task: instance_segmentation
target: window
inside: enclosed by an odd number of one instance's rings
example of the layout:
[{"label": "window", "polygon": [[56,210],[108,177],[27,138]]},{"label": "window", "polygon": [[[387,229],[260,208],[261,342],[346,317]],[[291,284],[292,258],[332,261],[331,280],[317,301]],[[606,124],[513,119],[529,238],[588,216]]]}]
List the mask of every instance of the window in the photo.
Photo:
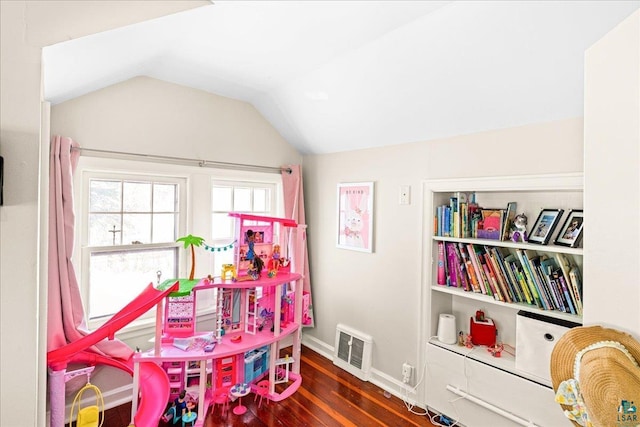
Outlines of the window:
[{"label": "window", "polygon": [[184,204],[179,196],[184,193],[185,179],[156,176],[130,176],[115,174],[86,173],[84,183],[86,190],[86,226],[83,230],[84,251],[83,255],[84,279],[88,284],[85,288],[85,306],[89,322],[108,318],[136,297],[149,283],[179,276],[180,245],[175,241],[184,231],[181,211]]},{"label": "window", "polygon": [[[212,204],[211,224],[211,242],[216,247],[224,247],[234,240],[235,220],[228,216],[228,212],[238,212],[269,216],[277,216],[276,201],[276,185],[263,182],[243,182],[221,181],[212,182],[211,200]],[[213,271],[220,273],[223,263],[233,263],[233,250],[213,251]]]}]

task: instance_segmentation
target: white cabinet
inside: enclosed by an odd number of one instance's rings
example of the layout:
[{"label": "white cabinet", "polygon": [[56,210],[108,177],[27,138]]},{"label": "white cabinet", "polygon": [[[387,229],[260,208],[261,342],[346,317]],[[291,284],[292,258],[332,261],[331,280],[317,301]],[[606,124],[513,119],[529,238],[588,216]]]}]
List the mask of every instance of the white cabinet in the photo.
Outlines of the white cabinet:
[{"label": "white cabinet", "polygon": [[[515,356],[504,351],[501,358],[493,357],[485,347],[467,348],[463,346],[442,344],[436,338],[440,313],[453,314],[456,318],[456,329],[468,334],[470,319],[480,309],[494,322],[498,330],[498,341],[505,343],[512,353],[516,343],[516,320],[518,311],[522,310],[577,323],[583,322],[580,315],[539,308],[536,304],[502,302],[497,297],[445,285],[438,277],[439,248],[445,243],[490,249],[496,247],[506,256],[522,251],[548,258],[566,257],[578,272],[582,270],[582,249],[553,245],[553,240],[571,209],[583,209],[583,174],[553,175],[502,177],[447,180],[431,180],[423,182],[423,318],[424,326],[422,337],[426,343],[426,361],[425,402],[427,406],[454,419],[460,418],[461,425],[471,426],[533,424],[543,426],[553,426],[566,422],[558,404],[553,401],[553,393],[549,381],[515,368]],[[446,204],[459,192],[474,193],[477,204],[485,208],[505,208],[509,202],[517,202],[517,213],[525,213],[529,219],[528,230],[532,227],[542,209],[564,209],[564,214],[547,245],[483,239],[438,237],[435,218],[438,206]],[[515,393],[522,398],[513,398]]]}]

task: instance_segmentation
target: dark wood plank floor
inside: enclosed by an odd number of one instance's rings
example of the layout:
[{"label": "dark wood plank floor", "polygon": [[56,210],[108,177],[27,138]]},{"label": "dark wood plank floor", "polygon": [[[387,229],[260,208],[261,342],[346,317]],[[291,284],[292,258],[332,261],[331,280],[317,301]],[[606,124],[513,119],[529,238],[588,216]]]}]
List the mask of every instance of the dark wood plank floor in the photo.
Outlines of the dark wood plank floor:
[{"label": "dark wood plank floor", "polygon": [[[371,383],[362,381],[332,364],[331,361],[303,346],[301,362],[301,372],[303,379],[300,389],[289,398],[277,403],[264,401],[259,408],[252,393],[241,401],[248,409],[244,415],[239,416],[230,412],[224,417],[219,409],[209,412],[205,421],[204,427],[268,426],[295,427],[340,427],[392,426],[396,427],[423,426],[432,427],[428,417],[415,415],[408,411],[402,401],[394,396],[387,398],[381,389]],[[130,405],[122,405],[122,414],[115,414],[116,410],[107,411],[104,427],[127,427],[130,414]],[[419,408],[414,408],[418,413],[423,411]],[[160,427],[166,426],[161,422]],[[230,403],[232,407],[237,403]]]}]

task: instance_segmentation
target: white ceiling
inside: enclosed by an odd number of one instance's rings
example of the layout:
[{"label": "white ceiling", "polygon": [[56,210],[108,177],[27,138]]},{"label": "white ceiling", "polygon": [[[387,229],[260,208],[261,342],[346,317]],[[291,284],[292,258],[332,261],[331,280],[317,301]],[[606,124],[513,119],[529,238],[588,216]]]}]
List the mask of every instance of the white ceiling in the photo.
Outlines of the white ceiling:
[{"label": "white ceiling", "polygon": [[177,14],[49,46],[43,51],[45,98],[55,104],[140,75],[147,76],[250,102],[290,143],[303,153],[327,153],[425,140],[579,116],[583,110],[583,51],[640,6],[640,0],[628,1],[223,1]]}]

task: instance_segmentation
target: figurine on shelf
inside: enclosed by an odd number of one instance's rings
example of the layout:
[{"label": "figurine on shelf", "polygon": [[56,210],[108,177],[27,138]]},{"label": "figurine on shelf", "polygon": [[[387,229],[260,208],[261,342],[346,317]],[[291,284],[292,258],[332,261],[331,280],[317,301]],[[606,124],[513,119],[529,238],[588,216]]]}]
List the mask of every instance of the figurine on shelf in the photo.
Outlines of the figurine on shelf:
[{"label": "figurine on shelf", "polygon": [[501,357],[501,354],[504,349],[504,345],[501,343],[497,343],[493,346],[489,347],[488,348],[487,350],[491,353],[493,357],[497,357],[497,358]]},{"label": "figurine on shelf", "polygon": [[459,331],[458,338],[458,345],[461,346],[465,346],[465,339],[463,331]]},{"label": "figurine on shelf", "polygon": [[525,242],[528,240],[527,233],[527,225],[528,219],[526,215],[524,213],[516,215],[514,219],[513,225],[511,231],[510,239],[515,242]]},{"label": "figurine on shelf", "polygon": [[472,336],[469,334],[467,334],[465,338],[464,343],[465,347],[469,348],[470,349],[474,347],[473,343],[472,342]]}]

